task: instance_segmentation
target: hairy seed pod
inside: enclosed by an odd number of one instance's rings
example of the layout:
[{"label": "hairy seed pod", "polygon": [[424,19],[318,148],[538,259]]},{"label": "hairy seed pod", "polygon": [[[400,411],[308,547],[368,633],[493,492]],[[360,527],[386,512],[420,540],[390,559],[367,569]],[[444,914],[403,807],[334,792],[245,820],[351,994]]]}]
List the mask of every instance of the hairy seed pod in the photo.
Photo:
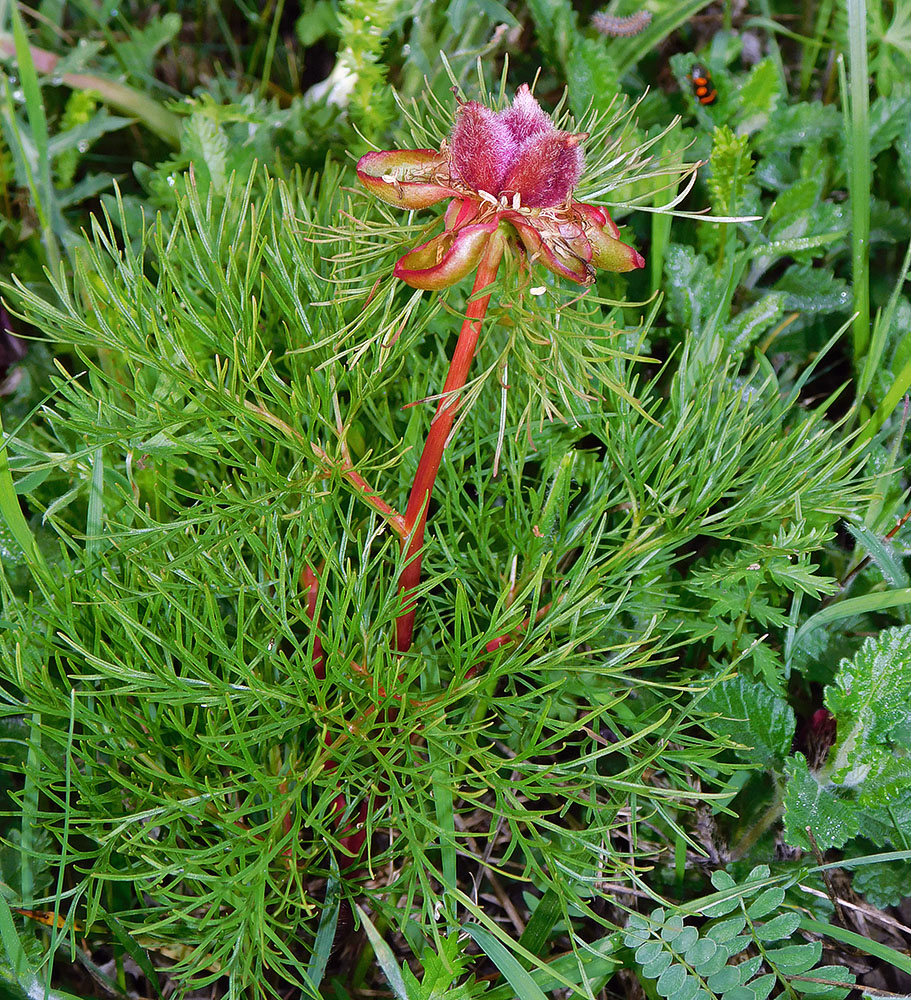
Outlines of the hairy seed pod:
[{"label": "hairy seed pod", "polygon": [[641,10],[633,14],[625,17],[613,16],[598,12],[592,15],[591,24],[596,30],[605,35],[613,37],[629,37],[638,34],[648,26],[652,19],[652,13],[646,10]]}]

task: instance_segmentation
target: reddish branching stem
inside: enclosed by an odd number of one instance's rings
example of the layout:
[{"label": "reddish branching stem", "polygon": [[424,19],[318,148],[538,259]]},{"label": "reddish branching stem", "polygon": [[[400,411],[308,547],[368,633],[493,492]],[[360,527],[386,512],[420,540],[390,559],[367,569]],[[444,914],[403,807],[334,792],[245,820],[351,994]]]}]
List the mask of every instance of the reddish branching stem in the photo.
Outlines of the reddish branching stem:
[{"label": "reddish branching stem", "polygon": [[318,632],[319,620],[316,611],[316,607],[319,589],[319,573],[307,564],[301,575],[301,583],[304,593],[306,615],[310,619],[314,633],[312,666],[315,677],[320,680],[324,680],[326,675],[325,666],[325,657]]},{"label": "reddish branching stem", "polygon": [[377,491],[373,489],[361,475],[355,471],[349,459],[333,459],[315,443],[311,441],[311,449],[324,467],[324,475],[329,475],[336,471],[352,485],[362,501],[381,515],[398,535],[404,537],[407,533],[405,518],[381,498]]},{"label": "reddish branching stem", "polygon": [[437,409],[429,430],[409,498],[404,518],[405,534],[403,545],[407,564],[399,579],[399,592],[403,600],[403,610],[396,623],[396,651],[408,652],[412,642],[416,603],[413,591],[420,582],[422,567],[422,552],[428,507],[445,448],[461,401],[461,393],[466,383],[491,294],[479,294],[494,283],[506,242],[499,233],[493,233],[478,268],[472,293]]}]

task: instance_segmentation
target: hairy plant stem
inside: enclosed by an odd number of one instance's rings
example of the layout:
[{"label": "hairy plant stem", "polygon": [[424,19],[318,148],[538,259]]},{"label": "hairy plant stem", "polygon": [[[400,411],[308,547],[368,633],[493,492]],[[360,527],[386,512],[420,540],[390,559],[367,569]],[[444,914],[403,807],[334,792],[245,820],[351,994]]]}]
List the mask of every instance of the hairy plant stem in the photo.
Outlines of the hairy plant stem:
[{"label": "hairy plant stem", "polygon": [[496,231],[490,239],[477,271],[472,293],[437,409],[428,432],[405,512],[405,531],[403,543],[407,564],[399,579],[399,592],[403,599],[403,610],[396,622],[396,651],[405,652],[411,648],[416,606],[416,600],[411,593],[420,581],[422,565],[422,551],[428,508],[445,447],[461,400],[461,392],[466,382],[491,294],[477,295],[494,282],[505,247],[505,238]]}]

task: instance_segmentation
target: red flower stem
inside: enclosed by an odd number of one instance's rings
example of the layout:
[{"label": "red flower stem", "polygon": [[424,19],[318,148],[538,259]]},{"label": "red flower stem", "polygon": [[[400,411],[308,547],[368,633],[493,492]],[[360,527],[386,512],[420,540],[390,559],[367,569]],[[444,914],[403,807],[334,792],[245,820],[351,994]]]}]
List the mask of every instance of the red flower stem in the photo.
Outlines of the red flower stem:
[{"label": "red flower stem", "polygon": [[[319,589],[319,570],[314,570],[309,564],[304,567],[301,577],[301,584],[305,592],[305,613],[312,623],[315,631],[319,626],[319,620],[316,614],[316,606]],[[320,680],[325,680],[325,657],[318,633],[314,636],[312,669],[316,678]]]},{"label": "red flower stem", "polygon": [[[396,651],[405,653],[411,646],[417,600],[410,594],[420,582],[422,566],[422,552],[428,507],[446,444],[460,404],[462,390],[467,380],[482,325],[491,297],[489,293],[470,300],[450,365],[439,403],[427,436],[405,512],[405,532],[403,543],[407,564],[399,579],[399,592],[403,597],[403,610],[396,621]],[[498,231],[491,236],[478,268],[472,292],[474,297],[494,282],[505,246],[505,239]]]}]

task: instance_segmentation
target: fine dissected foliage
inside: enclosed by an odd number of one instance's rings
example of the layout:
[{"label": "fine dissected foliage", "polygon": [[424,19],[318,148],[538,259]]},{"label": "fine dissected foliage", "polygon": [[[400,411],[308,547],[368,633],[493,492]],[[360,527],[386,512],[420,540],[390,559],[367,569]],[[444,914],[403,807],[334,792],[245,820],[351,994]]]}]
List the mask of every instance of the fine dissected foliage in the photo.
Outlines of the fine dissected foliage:
[{"label": "fine dissected foliage", "polygon": [[719,12],[702,0],[580,13],[568,0],[401,5],[365,0],[270,6],[175,0],[153,10],[127,3],[0,9],[0,56],[10,61],[0,103],[0,415],[0,991],[17,996],[158,995],[457,998],[656,996],[677,1000],[844,999],[870,968],[896,996],[911,991],[911,966],[899,906],[911,872],[911,594],[907,549],[911,117],[906,16],[880,3],[819,4],[798,27],[782,4]]}]

